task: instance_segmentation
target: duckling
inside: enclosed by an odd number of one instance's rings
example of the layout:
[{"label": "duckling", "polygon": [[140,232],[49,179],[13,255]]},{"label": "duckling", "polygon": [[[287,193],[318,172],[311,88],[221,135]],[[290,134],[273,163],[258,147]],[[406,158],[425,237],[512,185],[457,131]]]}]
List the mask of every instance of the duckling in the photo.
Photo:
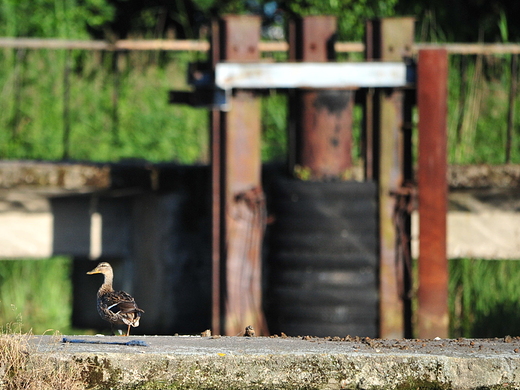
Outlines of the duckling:
[{"label": "duckling", "polygon": [[139,321],[141,316],[144,311],[138,307],[133,297],[124,291],[114,291],[112,284],[113,282],[113,270],[110,264],[106,262],[101,262],[96,268],[86,273],[90,275],[95,274],[104,274],[104,281],[97,294],[97,309],[102,319],[107,321],[111,324],[112,334],[114,325],[128,325],[126,336],[130,335],[130,326],[135,327],[139,326]]}]

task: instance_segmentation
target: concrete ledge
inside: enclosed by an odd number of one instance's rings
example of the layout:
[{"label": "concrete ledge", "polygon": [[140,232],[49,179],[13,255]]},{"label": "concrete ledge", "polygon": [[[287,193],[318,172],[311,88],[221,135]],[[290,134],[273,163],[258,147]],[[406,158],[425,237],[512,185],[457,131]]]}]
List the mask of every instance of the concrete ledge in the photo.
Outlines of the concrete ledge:
[{"label": "concrete ledge", "polygon": [[132,339],[144,342],[149,346],[128,346],[108,344],[77,344],[63,343],[53,336],[36,336],[31,342],[35,347],[34,358],[48,359],[52,355],[60,365],[72,361],[89,364],[83,376],[87,385],[100,388],[131,389],[303,389],[477,389],[520,388],[520,340],[516,338],[481,340],[379,340],[352,338],[343,339],[240,337],[203,337],[149,336],[125,337],[67,336],[89,341],[110,342],[125,342]]},{"label": "concrete ledge", "polygon": [[52,191],[64,191],[87,192],[97,190],[108,189],[111,185],[111,170],[108,165],[94,164],[70,163],[63,163],[32,161],[0,160],[0,188],[19,188]]}]

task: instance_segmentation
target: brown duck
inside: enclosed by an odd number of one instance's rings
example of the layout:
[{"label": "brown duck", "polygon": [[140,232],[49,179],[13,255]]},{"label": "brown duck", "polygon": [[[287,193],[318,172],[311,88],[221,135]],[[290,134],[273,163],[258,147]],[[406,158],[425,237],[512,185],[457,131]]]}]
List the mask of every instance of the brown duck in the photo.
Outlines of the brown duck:
[{"label": "brown duck", "polygon": [[94,269],[86,274],[104,274],[104,281],[97,294],[97,309],[102,319],[110,322],[113,333],[113,325],[128,325],[126,336],[130,334],[130,326],[135,327],[139,326],[139,321],[141,316],[144,311],[138,307],[133,297],[124,291],[114,291],[112,284],[113,282],[113,270],[110,264],[106,262],[102,262]]}]

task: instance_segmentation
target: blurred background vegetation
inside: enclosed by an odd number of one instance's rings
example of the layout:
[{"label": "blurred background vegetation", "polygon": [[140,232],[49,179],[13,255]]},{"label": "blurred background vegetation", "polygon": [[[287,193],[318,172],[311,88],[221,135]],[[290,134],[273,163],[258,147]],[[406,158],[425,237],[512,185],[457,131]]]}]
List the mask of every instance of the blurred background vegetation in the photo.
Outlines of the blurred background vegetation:
[{"label": "blurred background vegetation", "polygon": [[[168,89],[189,89],[185,81],[189,62],[205,60],[207,54],[195,52],[122,52],[0,49],[0,159],[75,160],[109,162],[131,159],[188,164],[208,163],[208,116],[205,110],[168,104]],[[315,14],[338,16],[338,41],[362,41],[366,18],[406,15],[417,16],[417,42],[519,42],[520,26],[516,21],[520,13],[520,2],[465,0],[283,0],[278,1],[246,0],[176,0],[0,0],[0,37],[14,37],[117,40],[122,39],[207,39],[210,19],[228,13],[251,13],[263,16],[263,39],[284,39],[285,21],[292,16]],[[510,154],[506,150],[507,107],[513,67],[518,65],[509,54],[488,56],[450,55],[449,104],[449,163],[454,164],[493,163],[520,163],[519,118],[516,114]],[[450,302],[452,337],[498,336],[520,333],[520,285],[513,282],[520,274],[520,262],[462,259],[450,261]],[[0,261],[0,326],[10,322],[21,322],[25,328],[41,333],[51,328],[70,333],[71,306],[70,259],[61,257],[47,260]],[[284,160],[286,151],[286,96],[274,93],[263,98],[263,136],[262,157],[264,161]],[[283,61],[284,54],[263,54]],[[359,145],[354,143],[354,154],[359,160]]]}]

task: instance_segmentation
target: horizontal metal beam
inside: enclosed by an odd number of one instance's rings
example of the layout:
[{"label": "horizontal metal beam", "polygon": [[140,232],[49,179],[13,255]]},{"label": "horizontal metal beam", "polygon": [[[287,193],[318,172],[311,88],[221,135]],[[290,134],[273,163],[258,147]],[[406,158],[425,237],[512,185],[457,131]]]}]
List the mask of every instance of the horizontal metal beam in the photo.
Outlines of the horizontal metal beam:
[{"label": "horizontal metal beam", "polygon": [[392,87],[404,87],[414,82],[414,74],[413,67],[400,62],[396,63],[360,62],[358,63],[217,63],[215,71],[215,83],[217,87],[224,89],[240,88],[249,89],[288,88],[333,88],[338,89],[349,88]]},{"label": "horizontal metal beam", "polygon": [[[75,50],[153,50],[176,51],[209,51],[210,43],[204,40],[171,40],[167,39],[147,40],[117,40],[113,42],[109,42],[98,40],[72,40],[53,38],[24,38],[0,37],[0,48],[26,49]],[[447,50],[449,54],[460,54],[464,55],[475,54],[491,55],[508,54],[520,54],[520,44],[516,43],[503,44],[487,43],[446,43],[442,44],[430,43],[415,43],[412,47],[413,52],[423,49],[442,48]],[[366,49],[363,42],[335,42],[334,47],[337,53],[361,53]],[[262,52],[287,52],[289,46],[286,41],[260,41],[257,49]]]}]

